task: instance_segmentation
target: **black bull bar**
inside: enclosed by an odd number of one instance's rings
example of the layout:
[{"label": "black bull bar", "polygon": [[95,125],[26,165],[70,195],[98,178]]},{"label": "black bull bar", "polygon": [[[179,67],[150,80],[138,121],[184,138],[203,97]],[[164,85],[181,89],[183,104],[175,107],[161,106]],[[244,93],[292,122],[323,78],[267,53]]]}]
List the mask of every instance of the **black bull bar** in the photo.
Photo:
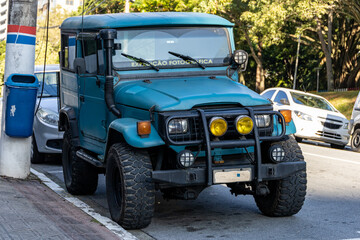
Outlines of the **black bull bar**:
[{"label": "black bull bar", "polygon": [[[296,172],[306,168],[306,163],[302,161],[300,162],[284,162],[271,164],[263,164],[261,161],[261,150],[260,141],[279,141],[285,136],[286,130],[286,125],[285,120],[282,114],[276,111],[270,110],[255,110],[252,108],[246,108],[239,110],[211,111],[204,111],[203,109],[199,109],[195,112],[178,114],[172,115],[166,119],[166,138],[170,145],[191,145],[205,143],[206,161],[206,168],[166,170],[161,170],[153,171],[152,177],[155,182],[169,183],[179,185],[186,185],[207,184],[208,186],[213,185],[213,170],[230,168],[228,167],[215,167],[212,165],[211,148],[232,147],[248,147],[253,146],[255,150],[255,164],[232,166],[232,168],[250,168],[253,175],[253,179],[257,182],[281,179],[291,175]],[[254,139],[237,140],[210,141],[210,134],[208,128],[208,123],[207,118],[210,117],[224,116],[226,115],[248,115],[255,121],[255,115],[270,115],[272,118],[274,114],[278,117],[278,121],[281,125],[281,133],[276,136],[259,136],[258,127],[254,123],[253,131]],[[203,127],[204,140],[176,142],[171,140],[167,127],[169,122],[173,119],[180,118],[186,118],[189,117],[199,117]]]}]

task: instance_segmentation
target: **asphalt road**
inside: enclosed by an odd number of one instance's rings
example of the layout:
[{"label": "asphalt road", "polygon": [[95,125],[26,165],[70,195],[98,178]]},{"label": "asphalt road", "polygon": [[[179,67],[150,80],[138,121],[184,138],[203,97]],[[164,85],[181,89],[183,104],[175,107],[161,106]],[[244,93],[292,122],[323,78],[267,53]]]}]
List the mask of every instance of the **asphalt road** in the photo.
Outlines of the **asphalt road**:
[{"label": "asphalt road", "polygon": [[[231,195],[228,188],[221,185],[211,187],[203,191],[197,200],[187,201],[180,200],[164,201],[159,193],[157,197],[155,215],[150,226],[144,229],[130,232],[140,239],[253,239],[345,239],[360,240],[360,154],[347,150],[339,150],[328,148],[323,144],[317,145],[306,143],[301,145],[307,163],[308,187],[306,201],[301,211],[296,216],[281,218],[272,218],[261,215],[255,204],[252,196],[236,196]],[[81,197],[80,199],[92,206],[96,211],[104,215],[109,216],[106,199],[104,177],[101,176],[97,192],[92,196]],[[60,185],[64,187],[61,167],[58,162],[54,161],[45,164],[31,166],[35,169],[44,173]]]}]

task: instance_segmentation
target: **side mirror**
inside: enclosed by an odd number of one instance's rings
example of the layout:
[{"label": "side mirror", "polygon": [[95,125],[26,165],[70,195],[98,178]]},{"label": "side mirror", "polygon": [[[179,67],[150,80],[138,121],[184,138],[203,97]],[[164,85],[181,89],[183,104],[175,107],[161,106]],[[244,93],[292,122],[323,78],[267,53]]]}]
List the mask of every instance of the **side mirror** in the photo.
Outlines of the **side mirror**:
[{"label": "side mirror", "polygon": [[242,50],[235,50],[232,57],[233,58],[233,62],[238,66],[238,70],[241,71],[245,71],[247,66],[248,60],[248,53],[246,51]]},{"label": "side mirror", "polygon": [[83,58],[75,58],[74,61],[74,68],[76,72],[78,75],[85,74],[86,72],[86,66],[85,59]]},{"label": "side mirror", "polygon": [[284,105],[290,105],[289,101],[287,99],[283,98],[281,100],[280,98],[280,103]]}]

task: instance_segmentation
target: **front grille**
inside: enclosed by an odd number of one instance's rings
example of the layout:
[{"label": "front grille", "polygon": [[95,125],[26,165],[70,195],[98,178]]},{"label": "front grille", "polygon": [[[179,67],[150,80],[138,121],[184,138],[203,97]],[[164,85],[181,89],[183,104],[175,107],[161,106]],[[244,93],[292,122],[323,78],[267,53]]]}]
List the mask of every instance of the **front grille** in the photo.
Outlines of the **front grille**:
[{"label": "front grille", "polygon": [[336,139],[341,139],[341,135],[333,133],[331,133],[323,131],[318,131],[317,130],[316,135],[329,138]]},{"label": "front grille", "polygon": [[337,129],[341,128],[342,125],[332,123],[328,122],[321,122],[324,127],[331,129]]}]

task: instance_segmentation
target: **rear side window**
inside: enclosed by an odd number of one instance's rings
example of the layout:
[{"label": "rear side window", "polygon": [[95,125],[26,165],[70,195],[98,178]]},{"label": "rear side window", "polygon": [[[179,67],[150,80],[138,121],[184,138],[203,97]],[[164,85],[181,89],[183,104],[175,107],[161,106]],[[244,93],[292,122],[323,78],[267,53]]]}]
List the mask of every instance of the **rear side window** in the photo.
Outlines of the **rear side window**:
[{"label": "rear side window", "polygon": [[272,90],[268,91],[265,93],[261,95],[267,99],[271,99],[273,95],[275,92],[275,90]]},{"label": "rear side window", "polygon": [[61,60],[61,67],[69,70],[73,71],[74,69],[73,63],[76,56],[76,39],[75,35],[67,35],[63,34],[62,37],[62,44],[61,49],[62,53]]}]

